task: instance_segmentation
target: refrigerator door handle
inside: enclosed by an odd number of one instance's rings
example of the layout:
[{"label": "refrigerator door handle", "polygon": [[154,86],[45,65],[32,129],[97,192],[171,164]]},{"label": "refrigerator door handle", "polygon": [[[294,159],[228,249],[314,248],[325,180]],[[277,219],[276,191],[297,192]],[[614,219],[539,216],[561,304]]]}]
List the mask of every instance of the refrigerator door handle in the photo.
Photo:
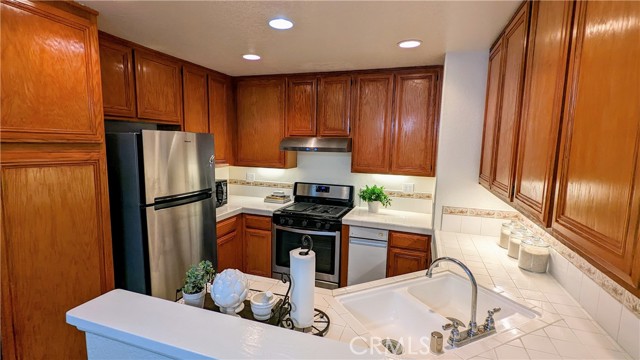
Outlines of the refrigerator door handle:
[{"label": "refrigerator door handle", "polygon": [[187,204],[211,198],[213,194],[212,190],[208,189],[204,190],[175,196],[167,197],[156,198],[153,205],[154,209],[158,210]]}]

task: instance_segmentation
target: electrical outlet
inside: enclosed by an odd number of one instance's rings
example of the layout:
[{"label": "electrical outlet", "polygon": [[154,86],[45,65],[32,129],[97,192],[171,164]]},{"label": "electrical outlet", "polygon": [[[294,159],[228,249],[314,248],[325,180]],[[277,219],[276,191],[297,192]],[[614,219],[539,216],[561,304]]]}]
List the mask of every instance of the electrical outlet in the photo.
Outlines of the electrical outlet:
[{"label": "electrical outlet", "polygon": [[414,183],[404,183],[403,186],[403,192],[406,193],[414,193]]},{"label": "electrical outlet", "polygon": [[255,180],[255,173],[246,173],[246,181],[250,182],[254,182]]}]

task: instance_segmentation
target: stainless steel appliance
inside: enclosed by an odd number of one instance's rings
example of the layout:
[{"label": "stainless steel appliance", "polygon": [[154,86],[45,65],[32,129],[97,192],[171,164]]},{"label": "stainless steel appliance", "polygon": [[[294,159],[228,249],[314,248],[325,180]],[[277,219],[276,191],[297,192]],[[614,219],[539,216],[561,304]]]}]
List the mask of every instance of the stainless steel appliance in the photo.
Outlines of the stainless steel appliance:
[{"label": "stainless steel appliance", "polygon": [[115,279],[116,287],[175,301],[177,289],[181,288],[185,273],[189,266],[204,259],[212,261],[216,265],[216,240],[215,197],[213,193],[214,175],[214,145],[212,135],[169,131],[143,130],[139,132],[108,133],[106,137]]},{"label": "stainless steel appliance", "polygon": [[284,273],[289,273],[289,251],[302,246],[302,237],[309,234],[313,241],[313,249],[316,254],[316,285],[327,288],[337,288],[339,284],[342,217],[353,208],[354,186],[295,182],[294,187],[294,203],[275,211],[273,215],[272,272],[274,278],[278,278]]},{"label": "stainless steel appliance", "polygon": [[388,234],[387,230],[350,226],[349,231],[349,264],[347,278],[347,285],[353,285],[385,278],[386,276],[387,254]]},{"label": "stainless steel appliance", "polygon": [[215,183],[216,208],[224,205],[227,204],[228,198],[228,184],[227,180],[216,180]]}]

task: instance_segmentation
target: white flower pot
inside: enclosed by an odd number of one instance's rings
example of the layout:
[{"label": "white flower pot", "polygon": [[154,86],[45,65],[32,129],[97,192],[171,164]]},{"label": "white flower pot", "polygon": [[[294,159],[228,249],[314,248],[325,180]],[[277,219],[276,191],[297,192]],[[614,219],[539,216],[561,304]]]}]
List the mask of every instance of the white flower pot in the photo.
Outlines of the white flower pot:
[{"label": "white flower pot", "polygon": [[191,294],[183,293],[183,299],[185,304],[188,305],[196,307],[203,308],[204,306],[205,299],[206,289],[204,289],[200,292],[195,294]]},{"label": "white flower pot", "polygon": [[372,213],[378,213],[381,203],[378,201],[374,201],[372,202],[368,202],[368,211]]}]

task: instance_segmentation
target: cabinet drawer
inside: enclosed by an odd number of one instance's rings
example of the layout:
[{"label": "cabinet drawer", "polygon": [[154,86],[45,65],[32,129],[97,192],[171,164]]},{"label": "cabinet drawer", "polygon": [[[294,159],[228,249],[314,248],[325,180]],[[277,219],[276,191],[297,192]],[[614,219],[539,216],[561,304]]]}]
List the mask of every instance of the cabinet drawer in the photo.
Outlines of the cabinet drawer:
[{"label": "cabinet drawer", "polygon": [[216,228],[217,237],[219,238],[232,232],[236,230],[237,228],[237,224],[238,218],[239,217],[235,216],[224,220],[217,223]]},{"label": "cabinet drawer", "polygon": [[389,231],[389,246],[399,248],[409,249],[416,250],[420,250],[424,251],[428,249],[430,244],[431,236],[427,235],[422,235],[407,233]]},{"label": "cabinet drawer", "polygon": [[265,230],[271,231],[271,224],[272,220],[271,217],[263,216],[245,215],[245,228],[249,228]]}]

